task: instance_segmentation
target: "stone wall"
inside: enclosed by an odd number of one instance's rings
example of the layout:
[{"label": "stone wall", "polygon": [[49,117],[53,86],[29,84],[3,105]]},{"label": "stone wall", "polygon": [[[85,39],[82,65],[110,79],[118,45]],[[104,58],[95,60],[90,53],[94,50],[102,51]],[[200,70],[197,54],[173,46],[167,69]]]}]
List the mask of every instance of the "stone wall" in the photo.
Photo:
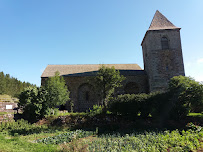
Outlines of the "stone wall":
[{"label": "stone wall", "polygon": [[18,108],[17,103],[5,102],[0,102],[0,112],[14,112],[15,111],[14,108],[17,108],[17,106]]},{"label": "stone wall", "polygon": [[[94,87],[94,84],[91,83],[91,78],[93,78],[93,76],[66,76],[64,78],[70,92],[70,99],[73,101],[74,105],[74,111],[79,111],[79,112],[88,110],[95,104],[99,104],[101,100],[98,93]],[[126,92],[126,90],[130,91],[133,93],[148,93],[148,81],[147,76],[146,74],[140,74],[142,75],[126,76],[125,75],[126,79],[122,82],[123,86],[123,87],[116,89],[115,94],[115,95],[128,93],[130,92]],[[42,78],[41,81],[42,85],[46,82],[44,81],[48,78]],[[70,112],[70,106],[69,101],[66,106],[66,107]],[[135,87],[130,88],[131,86],[127,84],[135,84]],[[135,88],[136,88],[135,92],[133,92]],[[128,87],[128,88],[125,87],[129,86]]]},{"label": "stone wall", "polygon": [[17,111],[13,109],[16,108],[17,108],[17,103],[7,102],[0,102],[0,112],[6,112],[6,114],[0,115],[0,122],[5,121],[12,121],[14,117],[14,113],[18,112]]},{"label": "stone wall", "polygon": [[[168,87],[168,82],[173,76],[184,75],[185,75],[184,70],[182,51],[181,44],[180,36],[180,32],[179,29],[174,29],[172,30],[164,30],[148,31],[146,35],[142,45],[144,62],[144,67],[149,79],[149,84],[150,92],[155,91],[165,91]],[[167,49],[162,49],[161,41],[162,37],[166,37],[168,40],[169,48]]]},{"label": "stone wall", "polygon": [[14,114],[11,114],[7,113],[9,114],[0,115],[0,122],[5,121],[13,121],[14,117]]}]

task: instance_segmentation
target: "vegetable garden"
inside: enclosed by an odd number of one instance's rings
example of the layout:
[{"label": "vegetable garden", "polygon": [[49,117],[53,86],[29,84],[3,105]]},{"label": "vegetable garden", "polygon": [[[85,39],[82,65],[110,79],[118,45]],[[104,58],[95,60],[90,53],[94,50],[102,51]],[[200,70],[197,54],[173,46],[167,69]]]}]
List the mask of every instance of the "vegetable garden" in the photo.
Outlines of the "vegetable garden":
[{"label": "vegetable garden", "polygon": [[97,127],[94,131],[78,130],[69,130],[68,128],[64,128],[60,127],[58,128],[45,125],[30,124],[26,121],[20,120],[16,122],[5,122],[0,124],[0,130],[1,128],[0,137],[0,147],[1,151],[81,151],[83,152],[90,151],[94,152],[99,151],[137,151],[141,152],[152,151],[156,152],[161,151],[178,151],[195,151],[199,150],[203,148],[203,130],[201,126],[198,126],[191,123],[183,130],[178,130],[178,129],[170,131],[169,130],[157,131],[140,131],[132,130],[128,134],[120,132],[114,132],[106,134],[105,133],[99,134]]}]

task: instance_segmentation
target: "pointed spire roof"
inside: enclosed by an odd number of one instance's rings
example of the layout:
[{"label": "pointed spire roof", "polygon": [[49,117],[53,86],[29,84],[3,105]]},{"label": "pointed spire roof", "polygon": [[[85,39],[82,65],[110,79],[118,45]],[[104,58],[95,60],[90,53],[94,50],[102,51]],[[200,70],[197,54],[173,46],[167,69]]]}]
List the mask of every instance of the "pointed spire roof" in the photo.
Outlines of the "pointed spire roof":
[{"label": "pointed spire roof", "polygon": [[181,29],[179,28],[174,25],[162,14],[157,10],[153,18],[149,28],[148,30],[155,30],[170,29]]},{"label": "pointed spire roof", "polygon": [[148,32],[151,31],[171,29],[179,29],[179,30],[182,28],[177,27],[170,22],[166,17],[157,10],[153,18],[149,28],[146,32],[141,44],[142,45]]}]

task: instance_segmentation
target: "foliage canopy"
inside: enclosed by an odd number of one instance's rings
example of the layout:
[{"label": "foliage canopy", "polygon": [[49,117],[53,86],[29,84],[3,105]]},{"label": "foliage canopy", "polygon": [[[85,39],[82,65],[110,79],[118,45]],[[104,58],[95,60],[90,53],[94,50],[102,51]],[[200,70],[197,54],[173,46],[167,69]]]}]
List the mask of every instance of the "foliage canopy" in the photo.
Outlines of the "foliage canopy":
[{"label": "foliage canopy", "polygon": [[18,97],[18,96],[21,92],[22,91],[26,88],[30,86],[36,86],[27,82],[22,82],[17,79],[12,77],[8,74],[4,74],[3,72],[0,72],[0,95],[2,94],[6,94],[11,96],[14,97]]},{"label": "foliage canopy", "polygon": [[23,117],[31,122],[35,122],[37,120],[42,118],[47,114],[48,110],[48,106],[46,97],[47,97],[48,92],[42,88],[34,87],[28,87],[22,92],[21,93],[19,97],[20,101],[19,99],[18,107],[23,111]]},{"label": "foliage canopy", "polygon": [[181,119],[188,115],[189,112],[199,112],[201,113],[203,109],[203,85],[189,77],[179,76],[174,76],[169,82],[169,87],[167,92],[162,93],[158,92],[147,94],[134,94],[128,95],[130,94],[120,95],[118,96],[110,99],[110,103],[109,108],[110,111],[116,114],[127,115],[134,117],[138,115],[138,113],[140,113],[142,117],[146,117],[150,115],[154,118],[158,118],[162,121],[166,119],[167,118],[177,119]]},{"label": "foliage canopy", "polygon": [[46,98],[47,100],[47,105],[48,103],[49,107],[53,107],[65,104],[69,99],[69,92],[66,85],[64,78],[59,76],[61,74],[58,71],[54,74],[56,75],[53,77],[48,78],[48,80],[46,80],[44,88],[45,88],[45,89],[48,93]]},{"label": "foliage canopy", "polygon": [[57,106],[59,106],[66,103],[69,99],[69,93],[66,86],[65,87],[65,82],[63,78],[59,76],[59,73],[57,72],[54,77],[48,78],[44,87],[39,87],[41,88],[35,87],[29,87],[22,92],[21,92],[20,96],[20,100],[18,104],[19,108],[22,109],[24,118],[30,121],[31,122],[33,122],[42,118],[46,115],[51,113],[50,112]]},{"label": "foliage canopy", "polygon": [[110,67],[104,67],[106,66],[102,65],[98,72],[96,77],[95,78],[95,83],[96,87],[98,90],[100,94],[104,108],[106,108],[109,97],[114,93],[116,87],[117,88],[122,86],[121,82],[126,78],[122,75],[121,76],[119,70],[117,70],[113,67],[109,68]]},{"label": "foliage canopy", "polygon": [[169,83],[169,90],[173,95],[174,96],[173,100],[175,100],[180,104],[187,108],[192,112],[203,112],[203,84],[200,83],[189,77],[181,76],[176,76],[172,78]]}]

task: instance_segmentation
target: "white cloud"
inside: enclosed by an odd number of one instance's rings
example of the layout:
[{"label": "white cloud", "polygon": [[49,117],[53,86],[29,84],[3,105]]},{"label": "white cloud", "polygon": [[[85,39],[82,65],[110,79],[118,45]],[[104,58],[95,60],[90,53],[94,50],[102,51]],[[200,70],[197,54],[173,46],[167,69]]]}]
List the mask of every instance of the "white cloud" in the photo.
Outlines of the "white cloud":
[{"label": "white cloud", "polygon": [[203,63],[203,58],[201,58],[197,60],[197,62],[198,64]]}]

